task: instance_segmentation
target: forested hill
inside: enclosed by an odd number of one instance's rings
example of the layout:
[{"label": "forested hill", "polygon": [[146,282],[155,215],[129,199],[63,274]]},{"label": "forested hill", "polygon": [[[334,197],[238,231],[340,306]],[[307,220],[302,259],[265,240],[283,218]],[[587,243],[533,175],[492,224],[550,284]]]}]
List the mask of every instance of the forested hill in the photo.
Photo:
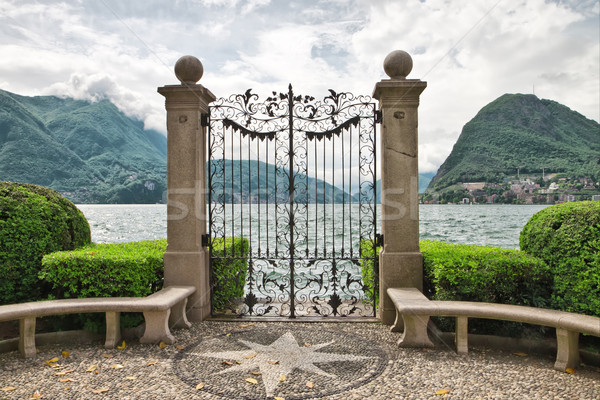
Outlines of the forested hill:
[{"label": "forested hill", "polygon": [[428,191],[439,191],[456,183],[475,182],[502,183],[506,178],[515,177],[519,168],[520,176],[532,174],[541,176],[543,167],[546,173],[562,173],[573,178],[588,177],[598,181],[600,177],[600,124],[554,101],[538,98],[534,95],[512,94],[505,94],[480,110],[478,114],[464,126],[459,138],[448,157],[441,166],[430,184]]},{"label": "forested hill", "polygon": [[93,103],[51,96],[26,97],[0,90],[0,180],[32,183],[50,187],[64,194],[76,203],[159,203],[166,188],[166,138],[161,133],[143,128],[143,123],[127,117],[110,102],[105,100]]}]

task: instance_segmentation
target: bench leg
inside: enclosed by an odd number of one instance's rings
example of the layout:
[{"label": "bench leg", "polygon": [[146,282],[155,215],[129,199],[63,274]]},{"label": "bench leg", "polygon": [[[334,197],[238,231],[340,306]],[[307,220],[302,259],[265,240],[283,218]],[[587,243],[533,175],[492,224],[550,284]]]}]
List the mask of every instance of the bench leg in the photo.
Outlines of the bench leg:
[{"label": "bench leg", "polygon": [[172,310],[168,309],[163,311],[148,311],[143,313],[145,320],[145,330],[144,335],[140,339],[140,343],[157,343],[162,341],[168,344],[174,344],[175,339],[170,332],[168,324],[171,311]]},{"label": "bench leg", "polygon": [[180,302],[175,305],[171,308],[171,313],[169,319],[169,326],[176,329],[187,328],[187,329],[191,328],[191,323],[188,321],[186,313],[186,307],[188,299],[186,298]]},{"label": "bench leg", "polygon": [[106,312],[106,333],[105,348],[111,349],[116,347],[121,338],[120,323],[120,312]]},{"label": "bench leg", "polygon": [[458,354],[468,354],[468,317],[456,317],[455,339],[456,349]]},{"label": "bench leg", "polygon": [[396,318],[394,323],[390,329],[391,332],[402,332],[403,330],[404,324],[403,319],[401,314],[396,310]]},{"label": "bench leg", "polygon": [[575,368],[579,366],[580,359],[579,356],[579,348],[578,344],[579,340],[579,332],[570,331],[560,328],[556,328],[557,344],[557,355],[554,367],[555,369],[563,372],[568,368]]},{"label": "bench leg", "polygon": [[18,347],[21,354],[26,358],[32,358],[36,356],[35,335],[36,317],[27,317],[19,320],[19,328],[20,332],[19,343]]},{"label": "bench leg", "polygon": [[403,314],[404,327],[404,331],[398,343],[399,347],[434,347],[434,345],[429,338],[427,328],[429,320],[429,316],[425,315],[415,315]]}]

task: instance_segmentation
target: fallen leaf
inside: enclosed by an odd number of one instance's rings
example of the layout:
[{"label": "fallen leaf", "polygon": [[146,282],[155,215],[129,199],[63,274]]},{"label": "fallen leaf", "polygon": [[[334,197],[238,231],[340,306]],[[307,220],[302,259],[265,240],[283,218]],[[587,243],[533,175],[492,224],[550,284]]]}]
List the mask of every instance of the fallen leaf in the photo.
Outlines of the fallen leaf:
[{"label": "fallen leaf", "polygon": [[256,379],[252,378],[246,378],[245,381],[252,384],[258,384],[258,381]]},{"label": "fallen leaf", "polygon": [[114,369],[120,369],[124,368],[124,366],[120,364],[114,364],[110,366]]},{"label": "fallen leaf", "polygon": [[255,324],[254,323],[251,323],[247,324],[241,324],[240,326],[241,328],[245,328],[255,326]]},{"label": "fallen leaf", "polygon": [[251,371],[250,373],[253,375],[258,376],[262,375],[262,372],[258,371]]},{"label": "fallen leaf", "polygon": [[51,365],[49,364],[57,363],[59,360],[58,356],[53,358],[46,361],[46,364]]},{"label": "fallen leaf", "polygon": [[116,347],[118,348],[116,349],[124,349],[126,348],[126,344],[125,340],[123,340],[121,345]]},{"label": "fallen leaf", "polygon": [[565,372],[571,374],[575,374],[576,372],[576,370],[572,368],[567,368],[566,367]]},{"label": "fallen leaf", "polygon": [[151,361],[147,363],[147,366],[151,366],[156,364],[159,362],[157,361]]},{"label": "fallen leaf", "polygon": [[186,347],[179,345],[174,346],[177,348],[175,349],[182,350]]},{"label": "fallen leaf", "polygon": [[109,389],[107,388],[100,388],[98,389],[92,389],[91,391],[94,393],[99,394],[104,393],[109,391]]},{"label": "fallen leaf", "polygon": [[257,353],[253,353],[253,354],[248,355],[243,358],[247,359],[251,359],[257,356]]},{"label": "fallen leaf", "polygon": [[167,344],[165,342],[161,341],[159,344],[159,348],[163,349],[167,347]]},{"label": "fallen leaf", "polygon": [[233,363],[228,361],[224,361],[226,360],[222,361],[222,364],[227,365],[233,365]]},{"label": "fallen leaf", "polygon": [[59,372],[58,372],[53,375],[58,376],[63,376],[70,373],[75,372],[75,369],[68,369],[70,370],[66,370]]},{"label": "fallen leaf", "polygon": [[272,365],[276,365],[280,363],[281,362],[277,360],[277,361],[270,360],[268,361],[267,362]]},{"label": "fallen leaf", "polygon": [[278,380],[280,383],[285,382],[286,378],[286,376],[282,374],[282,375],[279,376]]},{"label": "fallen leaf", "polygon": [[523,352],[515,352],[517,353],[512,353],[515,355],[520,357],[524,357],[528,356],[528,354]]},{"label": "fallen leaf", "polygon": [[103,357],[108,359],[113,358],[113,355],[111,354],[105,353],[101,355],[103,356]]},{"label": "fallen leaf", "polygon": [[7,392],[16,390],[16,388],[11,386],[6,386],[8,387],[4,387],[0,389],[2,391]]},{"label": "fallen leaf", "polygon": [[96,371],[98,367],[96,366],[98,365],[92,365],[84,372],[92,372]]},{"label": "fallen leaf", "polygon": [[309,389],[313,389],[315,386],[313,382],[311,381],[310,381],[306,383],[306,387],[311,388]]},{"label": "fallen leaf", "polygon": [[198,383],[196,386],[196,390],[200,390],[204,388],[205,384],[204,386],[204,383]]},{"label": "fallen leaf", "polygon": [[29,399],[38,399],[42,397],[42,395],[39,390],[37,390],[31,395],[33,396]]},{"label": "fallen leaf", "polygon": [[304,343],[305,348],[306,347],[310,347],[312,345],[309,343]]},{"label": "fallen leaf", "polygon": [[138,379],[134,376],[129,376],[125,377],[125,379],[129,380],[133,380],[131,381]]},{"label": "fallen leaf", "polygon": [[62,353],[61,353],[63,358],[68,358],[70,355],[71,354],[67,351],[62,351]]},{"label": "fallen leaf", "polygon": [[285,400],[285,398],[281,397],[276,397],[278,396],[274,397],[274,400]]},{"label": "fallen leaf", "polygon": [[448,388],[444,389],[441,389],[436,391],[435,394],[438,395],[443,395],[448,394],[450,393],[450,389],[446,389]]},{"label": "fallen leaf", "polygon": [[228,333],[224,336],[228,337],[231,336],[231,333]]},{"label": "fallen leaf", "polygon": [[58,380],[61,382],[74,382],[74,379],[70,378],[62,378]]}]

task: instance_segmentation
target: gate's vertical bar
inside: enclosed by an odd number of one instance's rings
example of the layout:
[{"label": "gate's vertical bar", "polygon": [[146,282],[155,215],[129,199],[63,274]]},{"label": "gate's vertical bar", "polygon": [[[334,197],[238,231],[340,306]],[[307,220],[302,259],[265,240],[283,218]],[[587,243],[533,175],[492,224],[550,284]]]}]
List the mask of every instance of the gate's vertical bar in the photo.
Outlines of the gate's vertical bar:
[{"label": "gate's vertical bar", "polygon": [[295,173],[294,172],[294,142],[293,111],[293,96],[292,85],[290,84],[288,89],[288,114],[289,121],[288,138],[288,157],[289,155],[288,188],[289,226],[289,253],[290,258],[289,262],[290,268],[290,318],[295,318],[295,243],[294,230],[295,232],[294,200]]},{"label": "gate's vertical bar", "polygon": [[427,86],[426,82],[416,79],[407,80],[406,77],[412,68],[412,60],[409,54],[403,51],[394,51],[387,56],[384,62],[384,70],[391,79],[382,80],[376,84],[373,95],[379,102],[382,113],[381,150],[382,223],[382,232],[384,236],[383,250],[380,254],[380,316],[383,324],[393,324],[395,317],[395,307],[385,291],[390,287],[415,287],[422,290],[423,270],[423,261],[419,246],[418,181],[418,108],[420,95]]},{"label": "gate's vertical bar", "polygon": [[193,321],[201,321],[210,315],[210,295],[208,254],[202,246],[202,237],[206,232],[206,127],[201,125],[202,114],[208,113],[208,104],[215,100],[215,96],[203,86],[197,83],[203,74],[203,67],[200,61],[191,55],[179,58],[175,66],[175,74],[182,84],[159,87],[158,92],[166,98],[167,124],[167,250],[164,256],[164,286],[183,285],[194,285],[197,291],[188,299],[188,320]]}]

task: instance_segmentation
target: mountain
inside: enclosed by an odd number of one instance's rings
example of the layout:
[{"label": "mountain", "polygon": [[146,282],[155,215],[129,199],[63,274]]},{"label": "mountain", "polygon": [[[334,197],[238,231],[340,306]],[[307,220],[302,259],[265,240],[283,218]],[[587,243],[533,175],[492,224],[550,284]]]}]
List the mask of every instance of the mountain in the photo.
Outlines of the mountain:
[{"label": "mountain", "polygon": [[540,99],[534,95],[514,94],[505,94],[481,109],[475,117],[465,125],[451,153],[442,165],[428,187],[428,191],[440,191],[456,183],[473,182],[501,183],[508,178],[532,174],[541,177],[543,167],[546,174],[553,173],[561,173],[573,178],[582,177],[591,177],[596,181],[600,180],[600,124],[552,100]]},{"label": "mountain", "polygon": [[126,116],[106,99],[95,103],[51,96],[26,97],[0,90],[0,180],[32,183],[50,187],[60,192],[76,203],[154,203],[162,201],[163,193],[166,189],[166,137],[157,131],[144,130],[143,123]]}]

